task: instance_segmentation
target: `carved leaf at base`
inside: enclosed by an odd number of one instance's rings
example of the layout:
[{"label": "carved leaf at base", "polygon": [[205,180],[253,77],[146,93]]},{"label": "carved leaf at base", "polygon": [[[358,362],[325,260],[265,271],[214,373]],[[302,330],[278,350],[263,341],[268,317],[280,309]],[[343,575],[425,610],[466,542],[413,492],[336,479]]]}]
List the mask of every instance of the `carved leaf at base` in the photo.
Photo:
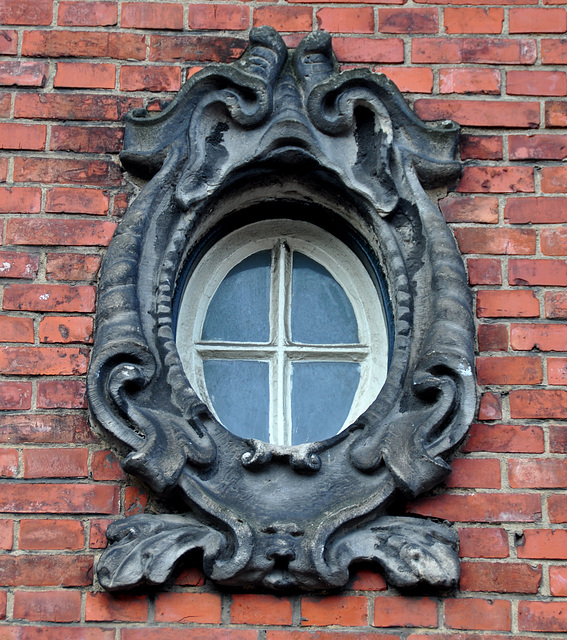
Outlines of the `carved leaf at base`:
[{"label": "carved leaf at base", "polygon": [[221,533],[188,517],[168,515],[139,515],[115,522],[107,529],[107,537],[111,546],[105,550],[97,565],[97,574],[102,587],[108,590],[131,588],[143,584],[159,585],[165,582],[172,573],[178,560],[189,551],[205,548],[207,557],[216,556],[226,541]]},{"label": "carved leaf at base", "polygon": [[458,556],[458,536],[450,527],[417,518],[393,517],[385,516],[340,538],[338,542],[330,548],[328,556],[332,564],[347,566],[357,561],[372,561],[380,565],[389,584],[404,589],[427,585],[436,588],[453,588],[457,586],[460,575],[460,566]]}]

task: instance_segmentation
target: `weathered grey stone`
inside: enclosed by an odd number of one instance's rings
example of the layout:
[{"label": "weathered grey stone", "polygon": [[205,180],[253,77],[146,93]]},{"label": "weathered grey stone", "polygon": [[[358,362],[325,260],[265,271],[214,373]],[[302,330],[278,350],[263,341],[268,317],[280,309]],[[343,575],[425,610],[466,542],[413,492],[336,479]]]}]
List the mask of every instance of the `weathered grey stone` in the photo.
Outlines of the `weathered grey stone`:
[{"label": "weathered grey stone", "polygon": [[[123,457],[123,468],[146,482],[178,515],[141,515],[122,520],[109,527],[109,545],[97,567],[99,580],[107,590],[165,582],[186,552],[201,548],[205,575],[222,584],[311,589],[343,586],[352,562],[371,561],[382,567],[389,582],[401,588],[455,586],[458,581],[457,537],[450,527],[418,519],[391,516],[390,505],[425,492],[443,480],[451,469],[445,460],[465,435],[475,410],[471,300],[463,264],[450,230],[423,188],[445,185],[460,177],[460,164],[455,158],[459,132],[454,122],[424,123],[414,115],[395,86],[385,76],[358,69],[338,73],[327,33],[311,33],[290,53],[273,28],[252,29],[248,51],[233,65],[212,65],[191,78],[168,107],[157,116],[140,109],[128,115],[122,161],[128,171],[151,180],[129,208],[109,248],[101,273],[94,348],[87,380],[91,415]],[[181,366],[174,333],[176,296],[186,270],[218,236],[218,228],[233,228],[261,217],[279,217],[290,204],[314,221],[363,238],[367,259],[382,269],[392,316],[391,359],[387,381],[368,410],[351,426],[330,440],[289,447],[242,439],[224,429],[192,389]]]}]

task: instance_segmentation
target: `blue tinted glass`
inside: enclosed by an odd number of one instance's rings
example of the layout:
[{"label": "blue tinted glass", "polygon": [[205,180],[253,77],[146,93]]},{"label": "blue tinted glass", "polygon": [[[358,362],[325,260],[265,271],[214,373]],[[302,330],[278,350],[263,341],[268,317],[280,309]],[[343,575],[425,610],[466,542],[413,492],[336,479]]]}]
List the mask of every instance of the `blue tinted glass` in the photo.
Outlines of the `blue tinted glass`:
[{"label": "blue tinted glass", "polygon": [[267,362],[261,362],[241,360],[209,360],[203,362],[204,375],[208,393],[214,408],[222,424],[233,433],[242,437],[253,438],[269,441],[269,366]]},{"label": "blue tinted glass", "polygon": [[353,308],[343,289],[323,266],[302,254],[295,252],[293,256],[291,322],[292,342],[308,344],[323,344],[354,343],[358,342],[358,328]]},{"label": "blue tinted glass", "polygon": [[347,418],[360,380],[360,364],[351,362],[294,362],[292,368],[292,394],[291,398],[292,414],[292,445],[323,440],[337,434]]},{"label": "blue tinted glass", "polygon": [[271,269],[271,251],[261,251],[246,258],[231,270],[217,289],[209,305],[202,331],[202,339],[209,340],[250,342],[269,342],[270,273]]}]

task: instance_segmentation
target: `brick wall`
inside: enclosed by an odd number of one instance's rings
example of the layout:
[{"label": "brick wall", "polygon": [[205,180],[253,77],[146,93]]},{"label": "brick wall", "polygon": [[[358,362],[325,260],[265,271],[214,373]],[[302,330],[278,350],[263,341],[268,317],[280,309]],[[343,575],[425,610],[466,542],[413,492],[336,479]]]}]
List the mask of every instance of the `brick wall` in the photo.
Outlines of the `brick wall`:
[{"label": "brick wall", "polygon": [[[212,2],[136,2],[53,0],[0,0],[0,188],[1,247],[0,388],[0,640],[491,640],[563,637],[567,629],[567,461],[567,292],[567,168],[561,163],[567,156],[567,79],[566,0],[441,1],[367,0]],[[461,591],[441,597],[402,597],[387,588],[380,575],[360,569],[340,594],[279,597],[267,594],[218,592],[194,569],[183,571],[170,591],[110,597],[92,584],[92,563],[103,546],[106,524],[120,515],[142,512],[148,497],[143,488],[123,474],[112,455],[88,427],[83,383],[91,343],[97,272],[101,258],[134,189],[122,176],[117,157],[122,137],[121,117],[130,109],[144,105],[157,111],[193,70],[210,62],[232,60],[242,52],[250,25],[272,24],[293,44],[306,32],[319,27],[332,31],[336,53],[344,66],[367,65],[392,77],[424,119],[453,118],[464,126],[462,157],[468,161],[460,186],[440,202],[464,255],[476,297],[478,325],[478,381],[482,390],[478,419],[456,459],[446,490],[409,506],[409,512],[456,521],[461,537],[462,572]]]}]

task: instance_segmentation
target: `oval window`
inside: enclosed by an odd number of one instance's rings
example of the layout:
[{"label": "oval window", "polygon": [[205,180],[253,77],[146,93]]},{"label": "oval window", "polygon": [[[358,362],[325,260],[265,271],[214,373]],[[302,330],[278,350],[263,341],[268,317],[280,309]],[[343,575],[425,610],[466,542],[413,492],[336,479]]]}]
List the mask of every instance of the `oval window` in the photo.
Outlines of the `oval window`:
[{"label": "oval window", "polygon": [[293,445],[323,440],[335,435],[354,421],[376,397],[386,378],[388,361],[388,333],[384,305],[372,278],[353,251],[332,234],[310,223],[293,220],[267,220],[248,225],[225,236],[209,250],[195,268],[182,294],[177,321],[177,345],[184,368],[194,389],[226,428],[238,436],[258,439],[278,445]]}]

